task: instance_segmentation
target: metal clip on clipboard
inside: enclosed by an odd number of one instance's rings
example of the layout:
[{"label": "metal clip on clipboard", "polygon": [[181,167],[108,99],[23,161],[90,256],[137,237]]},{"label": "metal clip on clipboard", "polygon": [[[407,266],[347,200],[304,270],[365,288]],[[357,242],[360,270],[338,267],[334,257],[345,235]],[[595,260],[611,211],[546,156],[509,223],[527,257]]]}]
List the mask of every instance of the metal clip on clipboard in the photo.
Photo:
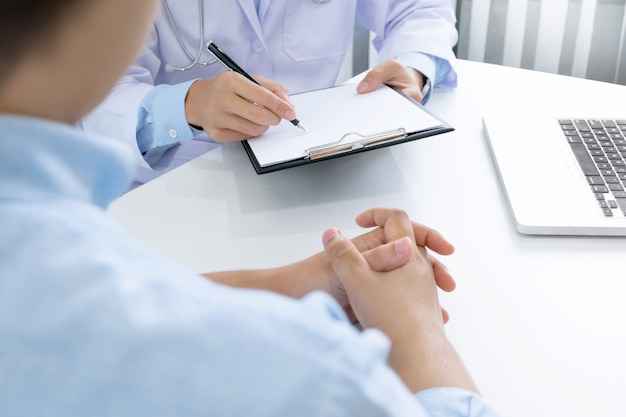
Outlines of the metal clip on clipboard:
[{"label": "metal clip on clipboard", "polygon": [[[351,132],[344,135],[337,141],[305,149],[306,155],[305,159],[313,160],[325,157],[349,152],[370,146],[382,144],[408,137],[404,128],[400,128],[395,130],[365,136],[357,132]],[[346,138],[351,136],[356,136],[360,138],[359,140],[343,143]]]}]

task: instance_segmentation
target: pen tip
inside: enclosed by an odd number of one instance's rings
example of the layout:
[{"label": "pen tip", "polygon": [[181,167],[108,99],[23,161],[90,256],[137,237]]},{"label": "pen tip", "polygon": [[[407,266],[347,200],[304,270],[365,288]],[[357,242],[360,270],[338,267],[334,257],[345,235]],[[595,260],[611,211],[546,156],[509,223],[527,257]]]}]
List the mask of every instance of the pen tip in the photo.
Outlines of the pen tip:
[{"label": "pen tip", "polygon": [[298,123],[297,126],[299,128],[306,132],[308,132],[308,128],[307,130],[301,123]]}]

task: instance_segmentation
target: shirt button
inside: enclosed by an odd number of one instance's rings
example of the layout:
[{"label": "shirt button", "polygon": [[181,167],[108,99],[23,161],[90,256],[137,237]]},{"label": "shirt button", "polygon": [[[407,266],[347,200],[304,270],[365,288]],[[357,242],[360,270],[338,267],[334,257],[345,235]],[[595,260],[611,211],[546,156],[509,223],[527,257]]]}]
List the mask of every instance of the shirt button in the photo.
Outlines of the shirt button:
[{"label": "shirt button", "polygon": [[178,134],[176,130],[172,128],[171,128],[168,133],[171,138],[177,138]]},{"label": "shirt button", "polygon": [[263,42],[259,39],[255,39],[252,44],[252,47],[255,52],[259,53],[264,51],[265,49]]}]

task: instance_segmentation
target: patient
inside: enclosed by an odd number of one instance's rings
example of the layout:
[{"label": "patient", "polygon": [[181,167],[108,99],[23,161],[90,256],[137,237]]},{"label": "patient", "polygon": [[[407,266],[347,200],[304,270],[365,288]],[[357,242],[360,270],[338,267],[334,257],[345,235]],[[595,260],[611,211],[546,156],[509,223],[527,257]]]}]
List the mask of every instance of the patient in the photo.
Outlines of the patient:
[{"label": "patient", "polygon": [[[446,255],[454,248],[437,232],[410,221],[405,213],[391,209],[371,209],[357,216],[357,223],[372,230],[351,240],[333,227],[322,233],[324,251],[295,264],[269,270],[213,273],[201,278],[140,245],[106,215],[106,206],[126,189],[133,175],[133,161],[127,147],[113,139],[87,135],[72,126],[102,99],[137,53],[150,27],[158,0],[4,0],[0,5],[0,231],[0,410],[10,416],[384,416],[492,416],[461,360],[446,337],[436,289],[451,290],[455,283],[439,262],[429,260],[425,247]],[[343,310],[349,311],[365,330],[357,331]]]}]

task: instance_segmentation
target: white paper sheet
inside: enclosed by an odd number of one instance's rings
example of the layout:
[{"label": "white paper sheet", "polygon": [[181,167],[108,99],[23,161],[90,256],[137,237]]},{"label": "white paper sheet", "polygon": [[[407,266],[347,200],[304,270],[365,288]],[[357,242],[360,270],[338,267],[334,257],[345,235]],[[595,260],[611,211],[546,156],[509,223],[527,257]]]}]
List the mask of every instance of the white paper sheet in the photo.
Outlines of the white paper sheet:
[{"label": "white paper sheet", "polygon": [[298,119],[308,130],[308,134],[284,119],[279,125],[272,127],[262,135],[247,141],[262,168],[263,167],[306,157],[306,149],[340,140],[345,134],[353,132],[366,136],[403,128],[409,133],[441,126],[442,123],[405,97],[385,85],[370,93],[358,95],[355,84],[348,84],[341,86],[294,95],[290,98],[296,109]]}]

